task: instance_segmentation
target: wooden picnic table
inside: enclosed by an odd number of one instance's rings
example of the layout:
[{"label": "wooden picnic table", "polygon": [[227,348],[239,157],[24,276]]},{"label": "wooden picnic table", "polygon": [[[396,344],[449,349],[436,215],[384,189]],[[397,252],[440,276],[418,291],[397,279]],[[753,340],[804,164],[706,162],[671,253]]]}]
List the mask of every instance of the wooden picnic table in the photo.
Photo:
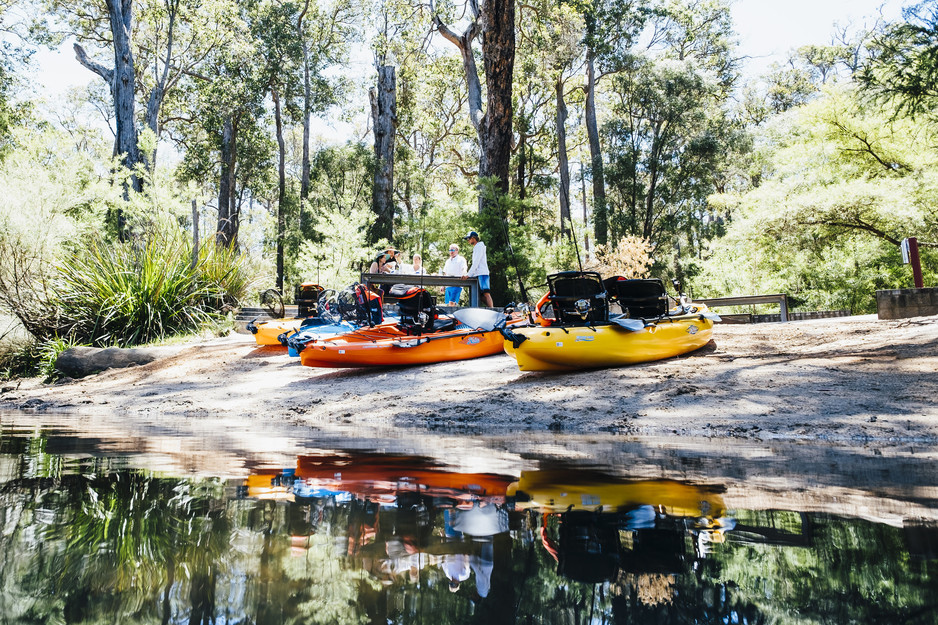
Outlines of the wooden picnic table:
[{"label": "wooden picnic table", "polygon": [[375,274],[362,272],[360,282],[366,285],[377,284],[386,285],[403,284],[415,286],[430,287],[461,287],[469,289],[470,307],[478,307],[480,296],[478,281],[476,277],[468,278],[434,275],[423,275],[388,273]]}]

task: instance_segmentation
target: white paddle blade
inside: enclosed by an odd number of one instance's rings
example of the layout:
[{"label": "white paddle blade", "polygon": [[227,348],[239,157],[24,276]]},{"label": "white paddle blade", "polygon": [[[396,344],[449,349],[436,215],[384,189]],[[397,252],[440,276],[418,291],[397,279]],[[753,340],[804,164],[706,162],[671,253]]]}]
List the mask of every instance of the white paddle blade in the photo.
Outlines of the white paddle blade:
[{"label": "white paddle blade", "polygon": [[456,310],[452,314],[460,323],[473,328],[485,331],[491,331],[503,327],[508,317],[503,313],[487,309],[479,308],[465,308]]}]

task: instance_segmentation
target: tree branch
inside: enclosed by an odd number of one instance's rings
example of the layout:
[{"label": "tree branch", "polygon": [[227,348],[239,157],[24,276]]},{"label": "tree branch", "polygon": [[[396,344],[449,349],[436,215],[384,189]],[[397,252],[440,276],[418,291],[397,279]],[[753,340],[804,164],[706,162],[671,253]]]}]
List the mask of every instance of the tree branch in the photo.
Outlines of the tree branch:
[{"label": "tree branch", "polygon": [[78,62],[85,67],[101,77],[111,86],[114,80],[114,70],[97,63],[89,58],[87,54],[80,44],[76,43],[73,46]]}]

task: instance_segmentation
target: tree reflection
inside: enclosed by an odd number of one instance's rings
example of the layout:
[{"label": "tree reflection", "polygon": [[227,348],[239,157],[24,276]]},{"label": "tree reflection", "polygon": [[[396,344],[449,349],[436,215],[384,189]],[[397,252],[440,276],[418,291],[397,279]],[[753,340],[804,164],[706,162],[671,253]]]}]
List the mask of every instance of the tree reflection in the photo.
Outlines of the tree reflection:
[{"label": "tree reflection", "polygon": [[540,472],[524,474],[516,485],[485,474],[485,489],[456,486],[480,482],[480,476],[446,474],[423,458],[413,461],[420,473],[407,474],[407,458],[385,463],[375,454],[356,468],[350,453],[335,461],[316,460],[323,475],[297,476],[298,470],[256,477],[245,487],[215,479],[168,478],[129,468],[115,460],[89,457],[76,462],[48,453],[42,437],[0,441],[0,615],[9,623],[93,623],[97,622],[306,624],[435,623],[704,623],[935,622],[938,569],[937,530],[926,523],[903,528],[827,515],[784,511],[726,511],[716,489],[665,481],[630,481],[584,472]]}]

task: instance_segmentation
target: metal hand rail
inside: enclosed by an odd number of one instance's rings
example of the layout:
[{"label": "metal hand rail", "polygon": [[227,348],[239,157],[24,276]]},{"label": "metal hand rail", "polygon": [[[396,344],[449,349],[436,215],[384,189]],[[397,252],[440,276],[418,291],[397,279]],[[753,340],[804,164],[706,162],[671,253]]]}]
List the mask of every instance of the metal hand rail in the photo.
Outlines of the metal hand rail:
[{"label": "metal hand rail", "polygon": [[766,294],[768,295],[745,296],[738,296],[715,298],[694,298],[693,301],[705,304],[709,307],[732,306],[741,306],[761,304],[779,304],[780,308],[780,318],[782,322],[788,322],[788,307],[787,294]]}]

